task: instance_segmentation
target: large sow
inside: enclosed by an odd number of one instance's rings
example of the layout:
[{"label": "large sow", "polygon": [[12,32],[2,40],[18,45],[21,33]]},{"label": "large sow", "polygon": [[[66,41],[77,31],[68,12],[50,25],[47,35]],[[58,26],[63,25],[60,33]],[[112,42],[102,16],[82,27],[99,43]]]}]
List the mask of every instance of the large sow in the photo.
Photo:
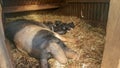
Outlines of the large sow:
[{"label": "large sow", "polygon": [[29,20],[19,19],[21,20],[17,20],[7,24],[5,28],[5,34],[7,38],[15,44],[18,49],[19,50],[24,53],[28,54],[33,57],[40,60],[41,64],[40,68],[48,68],[49,64],[48,66],[48,61],[47,61],[48,59],[53,57],[54,58],[59,61],[59,62],[65,64],[63,63],[67,63],[67,58],[77,59],[78,57],[79,56],[75,52],[65,46],[64,41],[73,42],[73,43],[77,41],[76,40],[63,37],[56,33],[52,31],[44,25],[41,23],[35,21]]}]

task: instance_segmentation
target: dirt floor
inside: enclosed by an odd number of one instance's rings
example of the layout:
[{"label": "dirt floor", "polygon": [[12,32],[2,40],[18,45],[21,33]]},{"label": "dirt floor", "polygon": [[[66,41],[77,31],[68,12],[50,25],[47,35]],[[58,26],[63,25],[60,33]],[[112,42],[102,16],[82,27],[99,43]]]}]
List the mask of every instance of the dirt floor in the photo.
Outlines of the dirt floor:
[{"label": "dirt floor", "polygon": [[[41,22],[46,21],[50,21],[55,22],[53,21],[59,20],[66,23],[73,22],[74,22],[75,26],[76,27],[72,30],[71,30],[64,35],[66,37],[74,38],[79,39],[79,40],[78,44],[68,43],[66,43],[68,47],[77,52],[79,55],[80,56],[78,61],[74,61],[70,59],[69,59],[67,64],[63,65],[59,64],[55,59],[50,59],[49,62],[51,68],[100,68],[103,54],[105,41],[105,26],[103,22],[101,25],[101,22],[92,22],[80,19],[79,17],[71,16],[58,15],[47,13],[48,14],[41,13],[43,14],[39,13],[29,13],[31,14],[17,16],[11,17],[6,18],[6,22],[8,22],[18,19],[30,19],[35,20]],[[15,65],[15,68],[39,68],[39,60],[37,60],[33,58],[23,54],[16,49],[12,49],[12,54]]]}]

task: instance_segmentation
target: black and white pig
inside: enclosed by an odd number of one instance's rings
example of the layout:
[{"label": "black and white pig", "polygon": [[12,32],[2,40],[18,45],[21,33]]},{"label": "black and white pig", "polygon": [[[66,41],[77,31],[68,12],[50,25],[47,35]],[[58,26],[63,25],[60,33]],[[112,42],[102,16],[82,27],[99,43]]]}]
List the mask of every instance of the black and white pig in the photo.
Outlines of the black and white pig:
[{"label": "black and white pig", "polygon": [[18,49],[19,50],[24,53],[28,54],[33,57],[37,59],[40,59],[41,64],[41,68],[48,68],[48,61],[47,61],[48,59],[53,57],[54,58],[58,61],[63,64],[67,63],[67,58],[77,59],[78,58],[78,54],[77,56],[76,52],[72,51],[71,49],[67,48],[65,44],[63,43],[64,41],[73,42],[73,43],[77,41],[76,40],[63,37],[52,31],[44,25],[41,23],[35,21],[29,20],[19,19],[21,20],[17,20],[7,24],[5,28],[5,34],[7,38],[13,42],[14,42],[14,43]]}]

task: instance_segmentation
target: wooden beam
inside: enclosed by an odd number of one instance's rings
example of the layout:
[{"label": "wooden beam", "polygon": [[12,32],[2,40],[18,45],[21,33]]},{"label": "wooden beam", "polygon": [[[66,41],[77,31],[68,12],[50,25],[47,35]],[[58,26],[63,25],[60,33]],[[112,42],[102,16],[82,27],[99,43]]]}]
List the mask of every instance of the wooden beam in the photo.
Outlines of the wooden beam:
[{"label": "wooden beam", "polygon": [[57,8],[61,6],[61,4],[51,4],[53,5],[49,4],[45,4],[47,5],[25,5],[17,6],[13,6],[3,7],[4,14],[5,13],[9,13],[20,12],[25,11],[38,10],[43,10],[48,9]]},{"label": "wooden beam", "polygon": [[0,5],[0,68],[13,68],[11,61],[10,55],[7,49],[7,47],[5,43],[5,39],[4,34],[2,22],[2,9]]},{"label": "wooden beam", "polygon": [[106,41],[104,52],[102,64],[101,68],[120,68],[120,0],[111,0],[110,4],[109,13],[107,26],[107,30]]}]

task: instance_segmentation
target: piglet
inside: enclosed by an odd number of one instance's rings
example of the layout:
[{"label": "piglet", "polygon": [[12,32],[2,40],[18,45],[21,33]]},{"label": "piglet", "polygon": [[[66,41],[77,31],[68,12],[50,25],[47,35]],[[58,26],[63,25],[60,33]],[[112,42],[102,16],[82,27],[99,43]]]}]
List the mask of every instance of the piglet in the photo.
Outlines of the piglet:
[{"label": "piglet", "polygon": [[48,59],[53,57],[54,58],[59,62],[63,64],[67,63],[67,58],[77,59],[78,57],[77,53],[67,47],[66,46],[64,43],[65,41],[74,43],[76,40],[63,37],[56,33],[52,31],[43,24],[35,21],[29,20],[19,19],[21,20],[17,20],[7,24],[5,28],[5,34],[8,39],[13,42],[18,49],[19,50],[22,52],[27,54],[35,58],[40,60],[41,65],[39,66],[42,68],[48,68],[49,64],[48,66],[48,61],[47,61]]}]

